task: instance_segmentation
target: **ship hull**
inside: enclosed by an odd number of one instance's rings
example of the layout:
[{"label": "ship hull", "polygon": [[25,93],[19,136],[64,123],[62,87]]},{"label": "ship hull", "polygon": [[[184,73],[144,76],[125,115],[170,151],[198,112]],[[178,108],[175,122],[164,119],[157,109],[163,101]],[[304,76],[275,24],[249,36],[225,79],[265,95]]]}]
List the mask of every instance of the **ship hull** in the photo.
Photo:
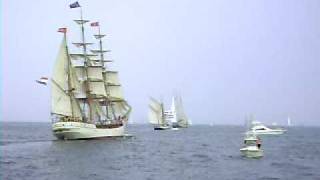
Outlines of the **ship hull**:
[{"label": "ship hull", "polygon": [[254,149],[247,148],[243,148],[239,150],[241,151],[239,152],[241,152],[243,156],[250,158],[259,158],[263,157],[263,150],[257,149],[258,148]]},{"label": "ship hull", "polygon": [[157,126],[159,127],[154,127],[154,130],[167,130],[171,128],[168,126]]},{"label": "ship hull", "polygon": [[121,137],[125,135],[125,129],[123,125],[118,127],[110,128],[97,128],[96,125],[92,124],[85,123],[79,122],[57,122],[52,125],[53,134],[59,139],[71,140],[86,139],[95,139],[111,137]]},{"label": "ship hull", "polygon": [[188,125],[180,125],[176,123],[172,123],[172,128],[188,128]]}]

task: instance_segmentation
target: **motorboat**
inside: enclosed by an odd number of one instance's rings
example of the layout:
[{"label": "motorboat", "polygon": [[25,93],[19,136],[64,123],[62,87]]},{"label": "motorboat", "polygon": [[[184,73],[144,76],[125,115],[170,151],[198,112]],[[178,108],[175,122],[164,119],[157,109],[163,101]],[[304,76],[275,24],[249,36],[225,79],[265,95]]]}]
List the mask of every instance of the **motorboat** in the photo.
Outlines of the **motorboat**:
[{"label": "motorboat", "polygon": [[282,134],[286,132],[286,130],[281,128],[274,128],[272,129],[266,126],[262,123],[258,121],[253,121],[251,124],[251,128],[249,129],[249,133],[260,135],[278,135]]},{"label": "motorboat", "polygon": [[244,147],[240,149],[240,153],[241,152],[243,156],[250,158],[259,158],[263,157],[264,154],[262,149],[261,148],[261,144],[260,140],[256,135],[252,134],[247,134],[244,140]]}]

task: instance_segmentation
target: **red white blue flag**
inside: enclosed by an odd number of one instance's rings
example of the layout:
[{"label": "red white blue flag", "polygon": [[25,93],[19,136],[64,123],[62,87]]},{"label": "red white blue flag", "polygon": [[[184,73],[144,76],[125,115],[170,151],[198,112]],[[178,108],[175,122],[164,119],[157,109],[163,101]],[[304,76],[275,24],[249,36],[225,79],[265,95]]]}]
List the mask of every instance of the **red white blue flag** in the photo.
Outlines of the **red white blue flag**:
[{"label": "red white blue flag", "polygon": [[47,77],[42,77],[38,80],[36,80],[36,82],[43,85],[47,85],[48,79]]},{"label": "red white blue flag", "polygon": [[93,27],[98,26],[99,26],[99,22],[92,22],[90,25]]},{"label": "red white blue flag", "polygon": [[67,28],[60,28],[59,27],[58,32],[65,33],[67,32]]},{"label": "red white blue flag", "polygon": [[79,5],[78,1],[75,2],[69,5],[70,8],[76,8],[80,7],[80,3]]}]

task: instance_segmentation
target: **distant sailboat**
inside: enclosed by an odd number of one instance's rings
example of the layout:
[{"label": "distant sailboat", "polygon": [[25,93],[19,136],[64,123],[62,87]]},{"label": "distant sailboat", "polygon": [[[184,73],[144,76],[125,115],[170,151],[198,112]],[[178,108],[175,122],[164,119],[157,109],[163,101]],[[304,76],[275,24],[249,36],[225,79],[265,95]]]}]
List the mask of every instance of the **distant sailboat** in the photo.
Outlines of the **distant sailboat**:
[{"label": "distant sailboat", "polygon": [[288,116],[287,122],[287,126],[292,126],[291,122],[291,118]]},{"label": "distant sailboat", "polygon": [[165,130],[170,128],[168,123],[165,118],[163,103],[161,102],[159,102],[155,99],[151,97],[150,96],[149,111],[149,122],[154,125],[154,130]]},{"label": "distant sailboat", "polygon": [[167,119],[171,121],[173,129],[174,128],[187,128],[190,124],[188,119],[184,111],[182,103],[182,98],[179,96],[174,96],[172,99],[172,103],[170,111],[166,111],[168,112],[166,113],[168,118]]}]

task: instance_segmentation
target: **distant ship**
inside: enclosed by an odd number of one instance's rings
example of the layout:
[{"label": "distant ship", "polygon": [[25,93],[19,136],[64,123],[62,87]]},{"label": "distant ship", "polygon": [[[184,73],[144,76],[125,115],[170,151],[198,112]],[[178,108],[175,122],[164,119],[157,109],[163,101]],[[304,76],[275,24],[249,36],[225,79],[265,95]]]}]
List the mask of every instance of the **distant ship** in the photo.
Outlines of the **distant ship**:
[{"label": "distant ship", "polygon": [[[80,26],[82,41],[78,43],[73,43],[76,47],[80,49],[82,53],[70,53],[67,43],[67,28],[59,28],[58,32],[63,33],[63,37],[53,71],[53,75],[51,81],[51,87],[52,95],[51,100],[52,104],[51,109],[51,113],[53,125],[52,126],[53,134],[59,139],[86,139],[108,137],[125,136],[125,125],[128,120],[131,111],[131,107],[123,97],[117,71],[111,71],[105,64],[113,61],[104,59],[104,54],[109,51],[103,49],[103,44],[102,40],[105,35],[100,34],[100,27],[98,22],[94,22],[89,25],[99,29],[98,34],[93,36],[98,40],[99,49],[88,52],[89,46],[93,44],[85,41],[85,24],[90,21],[82,19],[82,10],[80,7],[81,15],[80,19],[74,21]],[[77,2],[70,5],[70,8],[77,8],[81,6]]]},{"label": "distant ship", "polygon": [[154,130],[165,130],[170,129],[169,123],[168,122],[165,117],[164,111],[164,107],[163,103],[158,101],[155,99],[151,97],[150,96],[149,111],[149,121],[153,126],[154,124]]},{"label": "distant ship", "polygon": [[172,99],[171,109],[165,112],[166,118],[169,121],[171,121],[172,128],[187,128],[190,124],[188,119],[184,111],[182,103],[182,99],[181,96],[173,96]]},{"label": "distant ship", "polygon": [[287,126],[290,126],[288,127],[292,126],[291,119],[288,115],[287,124]]},{"label": "distant ship", "polygon": [[282,134],[286,132],[286,130],[281,128],[276,128],[272,129],[266,126],[262,123],[258,121],[252,121],[251,124],[251,126],[248,132],[249,133],[251,133],[257,135],[277,135]]}]

